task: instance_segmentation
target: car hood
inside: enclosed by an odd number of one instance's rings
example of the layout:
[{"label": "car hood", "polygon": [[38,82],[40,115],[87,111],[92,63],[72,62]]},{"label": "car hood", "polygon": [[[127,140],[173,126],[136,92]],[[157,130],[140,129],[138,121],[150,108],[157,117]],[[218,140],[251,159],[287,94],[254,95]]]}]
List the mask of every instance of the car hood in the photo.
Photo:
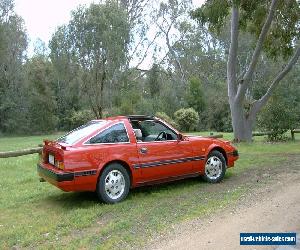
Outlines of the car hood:
[{"label": "car hood", "polygon": [[230,141],[226,140],[219,139],[217,138],[213,138],[206,136],[189,135],[184,135],[186,139],[188,139],[190,141],[200,141],[204,142],[209,141],[210,143],[214,143],[220,145],[220,146],[223,145],[229,145],[233,147],[234,147],[231,143]]}]

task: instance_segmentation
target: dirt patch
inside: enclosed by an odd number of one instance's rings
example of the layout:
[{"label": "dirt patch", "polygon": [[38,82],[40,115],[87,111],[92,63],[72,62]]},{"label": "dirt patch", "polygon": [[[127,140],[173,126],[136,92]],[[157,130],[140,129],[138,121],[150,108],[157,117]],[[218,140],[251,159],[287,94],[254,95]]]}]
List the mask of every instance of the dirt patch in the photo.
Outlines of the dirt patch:
[{"label": "dirt patch", "polygon": [[[293,155],[290,159],[286,166],[274,167],[269,168],[265,167],[246,171],[237,175],[233,175],[224,182],[222,187],[231,188],[237,187],[240,185],[247,185],[249,190],[238,202],[235,206],[227,208],[205,218],[198,219],[173,226],[171,231],[161,235],[151,241],[145,249],[253,249],[253,247],[241,247],[239,244],[239,236],[240,232],[300,232],[300,164],[300,156]],[[274,245],[265,247],[260,246],[256,249],[275,249]],[[210,191],[216,192],[220,185],[214,185]]]}]

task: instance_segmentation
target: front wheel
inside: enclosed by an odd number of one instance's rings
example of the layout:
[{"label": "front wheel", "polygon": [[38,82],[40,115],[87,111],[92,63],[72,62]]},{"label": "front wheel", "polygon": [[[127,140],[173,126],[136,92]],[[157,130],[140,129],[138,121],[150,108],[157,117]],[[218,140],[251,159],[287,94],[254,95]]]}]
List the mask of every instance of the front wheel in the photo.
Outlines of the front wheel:
[{"label": "front wheel", "polygon": [[130,179],[127,171],[122,165],[117,163],[114,163],[107,166],[102,173],[97,184],[97,189],[96,191],[98,196],[103,202],[111,204],[119,202],[125,199],[127,196],[129,192],[130,183]]},{"label": "front wheel", "polygon": [[224,177],[226,170],[226,161],[223,155],[223,154],[218,151],[215,150],[210,153],[209,154],[206,161],[204,174],[203,177],[207,182],[214,183],[220,182]]}]

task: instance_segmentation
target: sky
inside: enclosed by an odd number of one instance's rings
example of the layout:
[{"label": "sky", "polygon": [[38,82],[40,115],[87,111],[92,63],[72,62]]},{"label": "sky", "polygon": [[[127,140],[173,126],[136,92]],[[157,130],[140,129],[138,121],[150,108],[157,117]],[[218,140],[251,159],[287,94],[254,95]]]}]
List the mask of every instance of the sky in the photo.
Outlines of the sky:
[{"label": "sky", "polygon": [[42,40],[47,43],[58,26],[68,23],[70,16],[70,11],[76,9],[77,5],[84,4],[89,4],[95,1],[90,0],[15,0],[15,10],[17,14],[21,16],[24,20],[26,29],[30,39],[30,42],[34,42],[38,37]]},{"label": "sky", "polygon": [[[24,20],[27,33],[29,37],[29,44],[27,54],[30,58],[34,53],[34,43],[38,40],[36,39],[41,39],[47,46],[52,35],[56,30],[57,27],[61,25],[66,24],[69,22],[71,15],[71,11],[76,9],[80,5],[84,5],[89,4],[95,2],[96,4],[100,0],[14,0],[15,4],[15,10],[17,14],[21,16]],[[152,63],[152,60],[149,54],[149,58],[146,58],[141,67],[146,69],[149,68]],[[199,7],[206,0],[192,0],[194,7]]]}]

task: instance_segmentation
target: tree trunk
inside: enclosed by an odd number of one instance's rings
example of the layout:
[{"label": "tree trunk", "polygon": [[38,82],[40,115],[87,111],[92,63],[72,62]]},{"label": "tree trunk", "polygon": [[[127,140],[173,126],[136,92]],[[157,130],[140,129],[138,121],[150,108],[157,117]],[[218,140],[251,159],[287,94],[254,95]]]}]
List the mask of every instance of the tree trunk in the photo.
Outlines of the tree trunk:
[{"label": "tree trunk", "polygon": [[259,100],[254,103],[246,115],[243,103],[244,105],[245,96],[247,89],[251,86],[252,82],[251,79],[257,66],[264,42],[269,30],[276,11],[276,7],[279,1],[277,0],[272,0],[268,14],[259,36],[250,64],[242,79],[238,81],[237,72],[237,57],[238,47],[239,25],[239,6],[233,2],[231,20],[231,32],[230,45],[227,66],[227,74],[228,94],[231,113],[232,123],[234,134],[234,141],[240,142],[241,141],[245,141],[249,142],[252,141],[252,131],[256,119],[256,115],[265,104],[279,82],[291,69],[292,67],[297,61],[300,55],[300,49],[298,48],[295,54],[285,68],[273,81],[266,94]]},{"label": "tree trunk", "polygon": [[252,132],[253,126],[255,119],[254,120],[247,116],[246,115],[242,104],[236,101],[232,101],[234,102],[230,102],[231,115],[234,134],[234,140],[235,142],[239,142],[243,141],[250,142],[252,141]]}]

